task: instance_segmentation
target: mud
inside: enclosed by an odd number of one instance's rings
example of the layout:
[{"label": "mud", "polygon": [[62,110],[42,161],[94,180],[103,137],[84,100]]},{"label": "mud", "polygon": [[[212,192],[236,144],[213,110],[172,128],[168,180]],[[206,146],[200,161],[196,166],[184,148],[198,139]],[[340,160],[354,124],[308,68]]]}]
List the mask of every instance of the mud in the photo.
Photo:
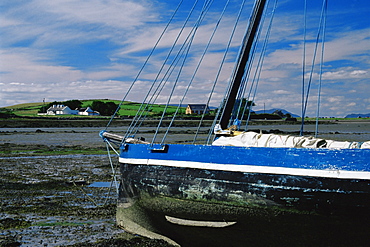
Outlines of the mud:
[{"label": "mud", "polygon": [[[106,155],[105,145],[99,137],[100,127],[78,128],[62,128],[58,127],[50,128],[16,128],[12,123],[0,129],[0,246],[129,246],[169,246],[161,240],[152,240],[128,234],[116,226],[115,220],[117,196],[112,168]],[[329,139],[340,140],[344,139],[349,140],[365,141],[370,140],[369,122],[353,123],[345,123],[323,125],[321,135]],[[268,126],[260,125],[253,126],[254,129],[264,131],[268,129],[285,133],[297,130],[297,126],[286,125],[286,126],[276,124]],[[189,128],[178,128],[173,142],[186,142],[190,140],[189,133],[195,129]],[[117,158],[113,157],[113,167],[117,172],[115,176],[119,177]],[[145,137],[154,131],[149,128],[140,134]],[[114,132],[124,132],[125,127],[115,127]],[[99,182],[103,182],[104,186],[98,187]],[[306,131],[312,131],[313,127],[309,127]]]},{"label": "mud", "polygon": [[[52,155],[40,152],[38,156],[31,156],[27,153],[15,153],[20,150],[27,151],[34,149],[33,145],[23,145],[8,144],[10,151],[7,155],[0,157],[0,242],[0,246],[132,246],[163,246],[167,244],[157,240],[151,240],[128,234],[116,226],[115,219],[117,194],[112,173],[112,169],[105,155]],[[98,182],[103,182],[104,187],[94,187]]]}]

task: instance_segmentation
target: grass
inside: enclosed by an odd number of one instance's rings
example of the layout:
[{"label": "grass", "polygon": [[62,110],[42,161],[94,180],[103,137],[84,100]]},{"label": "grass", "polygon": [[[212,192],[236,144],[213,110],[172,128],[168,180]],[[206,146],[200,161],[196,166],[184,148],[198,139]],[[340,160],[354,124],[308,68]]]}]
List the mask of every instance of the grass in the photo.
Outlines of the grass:
[{"label": "grass", "polygon": [[[18,104],[12,106],[4,107],[4,108],[12,111],[16,115],[22,117],[39,117],[41,118],[45,116],[36,115],[42,106],[52,102],[37,102],[35,103]],[[130,102],[126,101],[127,102],[123,102],[118,113],[119,116],[135,116],[137,112],[141,107],[141,103]],[[162,105],[150,104],[147,108],[151,116],[161,115],[166,106]],[[91,106],[94,100],[81,100],[82,104],[82,107],[86,107]],[[172,114],[176,111],[177,107],[175,106],[168,106],[166,111],[168,114]],[[74,117],[80,117],[75,115],[62,115],[52,116],[48,115],[47,117],[67,118]],[[98,100],[106,103],[107,102],[113,102],[118,105],[120,104],[120,101],[116,100],[102,99]],[[106,116],[88,116],[94,118],[106,118]],[[184,112],[184,108],[182,108],[180,112]],[[85,118],[86,116],[80,116]]]},{"label": "grass", "polygon": [[[165,105],[156,105],[154,104],[146,106],[141,106],[141,104],[140,103],[128,102],[124,102],[121,106],[120,110],[119,111],[119,115],[124,116],[134,116],[138,110],[141,110],[146,108],[146,110],[150,112],[149,115],[161,115],[161,114],[165,109]],[[177,107],[175,106],[169,106],[166,110],[167,114],[172,114],[176,111]]]},{"label": "grass", "polygon": [[37,114],[40,108],[42,107],[43,103],[41,102],[37,103],[34,103],[20,104],[12,106],[5,107],[5,109],[8,109],[13,111],[16,115],[21,116],[37,116]]},{"label": "grass", "polygon": [[[29,103],[13,105],[13,106],[4,107],[5,109],[12,110],[15,115],[22,117],[36,117],[43,118],[44,116],[36,115],[42,106],[51,103],[49,102],[37,102],[35,103]],[[118,116],[129,117],[135,116],[137,112],[141,107],[141,103],[125,101],[122,104],[118,112]],[[151,104],[145,109],[149,112],[149,116],[161,116],[165,108],[165,105]],[[319,121],[369,121],[369,118],[323,118]],[[59,115],[55,116],[47,115],[48,118],[52,117],[59,118],[83,117],[84,118],[88,117],[94,119],[104,118],[108,118],[110,116],[87,116],[65,115]],[[168,106],[165,112],[169,115],[173,114],[176,110],[178,106]],[[94,100],[81,100],[82,104],[82,107],[86,107],[91,106]],[[120,104],[120,100],[100,99],[95,99],[104,102],[113,102],[118,105]],[[305,121],[316,121],[316,118],[306,118]],[[182,107],[179,113],[184,114],[186,108]],[[302,118],[297,118],[297,121],[300,122]]]},{"label": "grass", "polygon": [[41,102],[38,102],[34,103],[29,103],[19,104],[11,106],[5,107],[3,108],[10,109],[17,109],[25,108],[29,109],[27,108],[37,107],[35,108],[42,106],[43,103]]}]

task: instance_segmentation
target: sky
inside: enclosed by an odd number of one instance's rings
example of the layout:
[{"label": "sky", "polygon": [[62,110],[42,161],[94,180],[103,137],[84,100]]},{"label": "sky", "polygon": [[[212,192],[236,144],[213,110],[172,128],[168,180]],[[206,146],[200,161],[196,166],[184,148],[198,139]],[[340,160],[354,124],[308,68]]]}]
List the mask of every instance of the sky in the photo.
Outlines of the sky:
[{"label": "sky", "polygon": [[[74,99],[122,99],[133,82],[178,5],[180,0],[37,0],[1,0],[0,5],[0,108],[23,103],[62,101]],[[318,65],[321,59],[317,57],[312,74],[310,74],[317,34],[322,4],[322,0],[309,0],[307,4],[306,33],[302,30],[304,0],[278,0],[276,11],[273,12],[274,1],[270,1],[266,20],[275,13],[256,94],[253,100],[256,105],[254,110],[280,108],[301,116],[302,102],[302,77],[304,73],[305,93],[311,77],[312,82],[306,116],[314,117],[317,113],[319,79],[321,74],[320,108],[319,117],[342,117],[351,113],[370,113],[370,4],[368,0],[329,0],[325,28],[325,48],[322,69]],[[185,76],[177,84],[176,88],[183,90],[173,96],[171,103],[178,102],[195,70],[197,61],[203,58],[204,69],[199,70],[191,87],[196,89],[194,93],[189,92],[183,103],[205,103],[215,78],[242,1],[231,0],[220,24],[207,55],[202,58],[202,53],[227,0],[214,0],[209,11],[211,17],[206,17],[200,25],[193,43],[194,48],[189,51],[189,59],[182,72]],[[184,0],[156,51],[152,55],[127,100],[141,102],[155,79],[156,72],[161,66],[166,53],[172,46],[195,0]],[[246,1],[240,20],[222,71],[209,105],[217,107],[222,100],[225,88],[230,79],[237,52],[246,27],[253,1]],[[169,90],[157,98],[157,103],[166,103]],[[304,46],[307,56],[303,73],[302,58]],[[189,32],[191,26],[186,26],[184,33]],[[322,55],[320,43],[317,54]],[[177,80],[168,78],[169,84]],[[204,0],[199,0],[198,6],[203,4]],[[189,24],[194,23],[196,19],[190,19]],[[267,31],[268,23],[262,29]],[[201,12],[197,6],[195,13]],[[304,35],[307,42],[303,45]]]}]

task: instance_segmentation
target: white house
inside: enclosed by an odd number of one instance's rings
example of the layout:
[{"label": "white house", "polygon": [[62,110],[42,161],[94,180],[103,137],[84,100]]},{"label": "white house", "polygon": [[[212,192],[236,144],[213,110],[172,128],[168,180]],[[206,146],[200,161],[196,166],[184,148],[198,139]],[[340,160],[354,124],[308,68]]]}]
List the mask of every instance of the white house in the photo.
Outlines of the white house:
[{"label": "white house", "polygon": [[89,107],[85,108],[80,108],[78,111],[78,115],[84,115],[89,116],[100,115],[100,113],[96,111],[95,111]]},{"label": "white house", "polygon": [[100,115],[100,113],[90,108],[91,107],[77,109],[73,110],[68,107],[69,106],[59,105],[53,105],[52,107],[48,108],[46,114],[44,115],[82,115],[89,116],[96,115]]},{"label": "white house", "polygon": [[78,114],[78,110],[73,110],[68,107],[69,106],[59,105],[53,105],[53,106],[47,109],[46,115],[76,115]]}]

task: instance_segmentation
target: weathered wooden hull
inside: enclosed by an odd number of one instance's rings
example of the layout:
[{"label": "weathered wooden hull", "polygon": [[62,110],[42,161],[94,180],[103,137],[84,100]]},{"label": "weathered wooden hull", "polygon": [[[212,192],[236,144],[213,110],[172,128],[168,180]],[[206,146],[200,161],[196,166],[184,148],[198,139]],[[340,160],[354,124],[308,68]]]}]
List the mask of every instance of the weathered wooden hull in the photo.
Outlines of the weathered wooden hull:
[{"label": "weathered wooden hull", "polygon": [[[328,152],[319,162],[315,157],[309,158],[318,150],[302,150],[282,149],[278,150],[284,157],[277,157],[276,149],[245,149],[244,160],[229,151],[235,151],[240,155],[244,149],[225,147],[175,145],[155,149],[148,145],[136,144],[122,147],[120,158],[122,179],[121,183],[117,216],[118,223],[128,230],[143,235],[156,238],[163,236],[169,241],[173,240],[184,246],[208,245],[217,246],[244,246],[248,244],[258,245],[293,244],[298,241],[310,244],[360,244],[369,240],[370,198],[370,180],[365,177],[369,175],[369,150],[341,152],[339,150]],[[337,178],[329,172],[327,176],[322,175],[319,168],[332,166],[335,162]],[[305,169],[316,176],[300,175],[301,171],[292,171],[292,169]],[[262,167],[262,163],[269,165],[274,161],[275,165],[270,165],[272,173]],[[361,162],[356,168],[352,163],[354,156]],[[302,163],[291,162],[295,158]],[[231,223],[217,226],[221,222]],[[222,167],[221,162],[229,167]],[[236,170],[239,165],[241,171]],[[283,174],[287,171],[292,174]],[[352,161],[346,160],[352,157]],[[239,159],[239,163],[234,162]]]}]

